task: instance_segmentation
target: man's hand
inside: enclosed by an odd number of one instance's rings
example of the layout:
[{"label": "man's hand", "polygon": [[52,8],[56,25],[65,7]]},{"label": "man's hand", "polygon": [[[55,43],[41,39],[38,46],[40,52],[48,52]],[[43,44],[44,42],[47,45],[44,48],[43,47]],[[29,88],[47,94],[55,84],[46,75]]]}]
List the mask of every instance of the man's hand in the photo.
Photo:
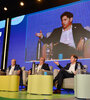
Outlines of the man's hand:
[{"label": "man's hand", "polygon": [[77,50],[80,51],[82,51],[84,47],[84,42],[86,41],[82,38],[80,38],[80,40],[77,46]]},{"label": "man's hand", "polygon": [[40,33],[36,33],[35,35],[40,38],[44,37],[43,36],[42,31],[40,29]]},{"label": "man's hand", "polygon": [[18,70],[17,73],[17,75],[20,75],[21,70]]},{"label": "man's hand", "polygon": [[28,75],[31,75],[32,74],[30,69],[28,72]]},{"label": "man's hand", "polygon": [[58,65],[59,65],[59,62],[58,61],[54,61],[55,64]]},{"label": "man's hand", "polygon": [[74,73],[75,76],[77,73],[77,71],[72,72]]}]

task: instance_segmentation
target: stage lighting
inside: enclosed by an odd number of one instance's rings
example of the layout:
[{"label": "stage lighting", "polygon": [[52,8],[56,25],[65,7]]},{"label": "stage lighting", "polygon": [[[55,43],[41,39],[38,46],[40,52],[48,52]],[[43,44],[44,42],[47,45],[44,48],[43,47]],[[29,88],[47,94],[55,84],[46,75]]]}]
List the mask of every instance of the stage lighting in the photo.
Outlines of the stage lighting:
[{"label": "stage lighting", "polygon": [[20,2],[20,6],[24,6],[24,2]]},{"label": "stage lighting", "polygon": [[7,11],[8,10],[7,7],[4,7],[4,10]]}]

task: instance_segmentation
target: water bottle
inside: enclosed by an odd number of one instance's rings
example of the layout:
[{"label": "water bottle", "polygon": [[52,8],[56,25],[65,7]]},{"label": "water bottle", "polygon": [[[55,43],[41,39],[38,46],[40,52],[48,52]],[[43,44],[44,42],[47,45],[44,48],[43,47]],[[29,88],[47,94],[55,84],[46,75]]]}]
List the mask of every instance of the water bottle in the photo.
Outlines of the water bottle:
[{"label": "water bottle", "polygon": [[78,62],[77,70],[77,74],[81,74],[81,67],[79,63]]},{"label": "water bottle", "polygon": [[46,52],[46,60],[50,60],[50,47],[51,46],[47,45]]},{"label": "water bottle", "polygon": [[36,74],[35,73],[35,62],[33,62],[32,67],[32,75]]},{"label": "water bottle", "polygon": [[39,60],[41,56],[41,40],[39,38],[37,46],[37,60]]},{"label": "water bottle", "polygon": [[87,74],[87,65],[84,65],[83,72],[83,74]]}]

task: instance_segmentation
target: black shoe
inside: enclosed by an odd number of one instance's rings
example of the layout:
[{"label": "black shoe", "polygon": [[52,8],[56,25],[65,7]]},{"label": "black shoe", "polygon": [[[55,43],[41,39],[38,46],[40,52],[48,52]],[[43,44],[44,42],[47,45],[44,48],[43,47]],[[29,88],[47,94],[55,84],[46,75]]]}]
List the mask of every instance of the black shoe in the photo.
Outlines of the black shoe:
[{"label": "black shoe", "polygon": [[23,91],[27,91],[27,85],[26,87],[21,90]]},{"label": "black shoe", "polygon": [[57,89],[53,91],[53,94],[60,94],[61,92],[61,91]]}]

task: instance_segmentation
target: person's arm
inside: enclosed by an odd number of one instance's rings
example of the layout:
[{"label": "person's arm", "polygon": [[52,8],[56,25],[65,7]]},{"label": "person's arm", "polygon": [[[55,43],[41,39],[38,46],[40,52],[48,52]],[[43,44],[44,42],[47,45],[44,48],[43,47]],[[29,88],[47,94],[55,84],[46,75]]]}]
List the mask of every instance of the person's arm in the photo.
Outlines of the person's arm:
[{"label": "person's arm", "polygon": [[50,71],[49,65],[45,63],[44,65],[43,63],[42,70],[45,71],[45,70],[48,71],[46,70]]},{"label": "person's arm", "polygon": [[17,70],[17,75],[20,75],[21,70]]},{"label": "person's arm", "polygon": [[20,65],[17,65],[17,75],[20,75],[21,71],[21,69]]},{"label": "person's arm", "polygon": [[84,70],[84,67],[81,62],[79,62],[82,70],[83,68]]},{"label": "person's arm", "polygon": [[48,38],[44,36],[43,35],[42,31],[39,32],[41,33],[36,33],[35,35],[40,38],[40,40],[44,43],[50,44],[52,42],[56,43],[57,38],[56,35],[58,30],[56,29],[54,29],[50,36]]},{"label": "person's arm", "polygon": [[28,72],[28,75],[31,75],[32,73],[32,71],[30,69]]},{"label": "person's arm", "polygon": [[46,70],[50,71],[49,65],[47,63],[46,66]]},{"label": "person's arm", "polygon": [[59,63],[58,61],[54,61],[54,62],[60,69],[63,68]]},{"label": "person's arm", "polygon": [[75,76],[77,73],[77,71],[72,72],[74,73]]}]

